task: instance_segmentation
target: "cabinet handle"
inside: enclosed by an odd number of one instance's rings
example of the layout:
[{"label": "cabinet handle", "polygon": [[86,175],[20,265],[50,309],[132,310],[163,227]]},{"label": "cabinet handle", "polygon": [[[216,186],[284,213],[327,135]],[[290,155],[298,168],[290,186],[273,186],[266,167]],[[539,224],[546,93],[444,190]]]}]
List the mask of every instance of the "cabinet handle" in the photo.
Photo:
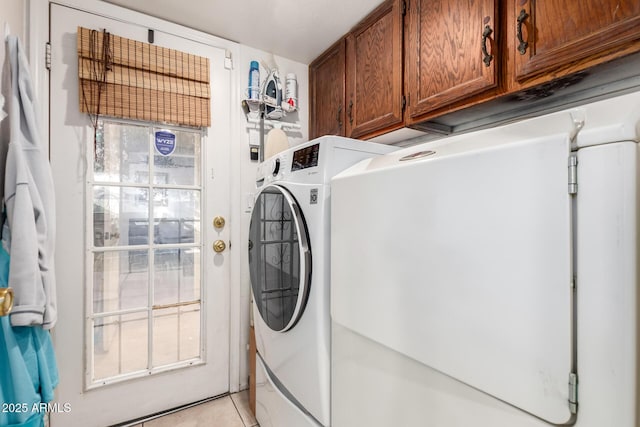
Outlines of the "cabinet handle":
[{"label": "cabinet handle", "polygon": [[353,109],[353,100],[350,100],[348,112],[349,120],[351,126],[353,123],[352,111]]},{"label": "cabinet handle", "polygon": [[342,128],[343,124],[342,119],[341,121],[342,105],[339,105],[338,108],[336,118],[337,121],[340,129]]},{"label": "cabinet handle", "polygon": [[523,55],[525,54],[528,46],[528,42],[523,39],[522,32],[522,27],[523,23],[530,15],[523,9],[522,9],[517,19],[517,31],[516,35],[519,42],[518,51]]},{"label": "cabinet handle", "polygon": [[483,32],[482,36],[482,40],[481,47],[483,55],[483,61],[486,66],[489,67],[491,62],[493,58],[493,55],[489,54],[487,50],[487,41],[488,37],[492,34],[493,31],[489,25],[486,25]]}]

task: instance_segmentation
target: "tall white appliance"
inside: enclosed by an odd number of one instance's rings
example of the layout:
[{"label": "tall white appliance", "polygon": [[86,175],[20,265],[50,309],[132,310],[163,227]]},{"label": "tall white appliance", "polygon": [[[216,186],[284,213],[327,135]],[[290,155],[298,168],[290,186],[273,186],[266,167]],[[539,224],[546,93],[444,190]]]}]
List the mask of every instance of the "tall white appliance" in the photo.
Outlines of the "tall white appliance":
[{"label": "tall white appliance", "polygon": [[539,427],[554,425],[640,427],[640,310],[639,273],[640,227],[640,93],[633,93],[497,128],[450,137],[363,161],[333,178],[332,185],[332,427],[372,426]]},{"label": "tall white appliance", "polygon": [[252,213],[250,229],[249,257],[257,351],[256,400],[256,417],[262,427],[314,427],[330,425],[330,315],[329,307],[330,180],[335,174],[364,159],[390,152],[397,149],[385,145],[326,135],[277,154],[260,165],[258,169],[257,180],[259,191]]}]

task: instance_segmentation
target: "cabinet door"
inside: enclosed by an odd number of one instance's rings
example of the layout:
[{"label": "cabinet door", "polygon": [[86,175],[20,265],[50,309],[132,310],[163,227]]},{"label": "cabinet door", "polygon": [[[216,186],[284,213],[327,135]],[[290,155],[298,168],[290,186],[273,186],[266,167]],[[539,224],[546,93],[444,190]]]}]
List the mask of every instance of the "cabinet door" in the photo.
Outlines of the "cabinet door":
[{"label": "cabinet door", "polygon": [[497,80],[496,52],[499,27],[496,21],[496,2],[492,0],[411,0],[408,15],[406,65],[405,70],[406,92],[409,96],[408,103],[408,123],[414,122],[416,117],[496,86]]},{"label": "cabinet door", "polygon": [[513,43],[513,55],[515,63],[516,79],[520,81],[543,73],[556,72],[563,67],[567,67],[578,61],[591,61],[575,71],[600,62],[599,58],[611,52],[628,48],[631,43],[640,41],[640,0],[546,0],[542,1],[526,0],[516,0],[512,3],[509,20],[510,44]]},{"label": "cabinet door", "polygon": [[310,64],[309,71],[310,111],[310,130],[309,135],[310,139],[325,135],[334,135],[345,136],[344,124],[345,116],[344,102],[345,98],[345,40],[341,39]]},{"label": "cabinet door", "polygon": [[387,0],[352,30],[347,37],[346,67],[347,73],[346,88],[347,92],[346,121],[347,136],[354,137],[371,136],[382,131],[397,129],[403,125],[403,78],[402,74],[403,38],[403,0]]}]

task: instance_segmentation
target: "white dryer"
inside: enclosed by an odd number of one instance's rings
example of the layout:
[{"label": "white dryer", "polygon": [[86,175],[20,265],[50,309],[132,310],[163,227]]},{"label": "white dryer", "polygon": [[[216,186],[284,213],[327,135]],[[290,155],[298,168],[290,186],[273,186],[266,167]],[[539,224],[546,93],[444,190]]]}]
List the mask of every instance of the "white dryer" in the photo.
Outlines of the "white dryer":
[{"label": "white dryer", "polygon": [[329,294],[330,180],[335,174],[364,159],[393,151],[394,147],[333,136],[327,136],[303,144],[280,153],[261,164],[258,169],[257,184],[260,191],[256,198],[250,225],[249,258],[251,282],[254,302],[253,307],[258,354],[256,404],[257,419],[262,427],[277,427],[328,426],[330,422],[330,322]]},{"label": "white dryer", "polygon": [[453,427],[548,427],[552,425],[572,425],[576,427],[640,427],[640,118],[640,91],[495,128],[453,136],[364,161],[333,177],[332,184],[332,427],[442,426]]}]

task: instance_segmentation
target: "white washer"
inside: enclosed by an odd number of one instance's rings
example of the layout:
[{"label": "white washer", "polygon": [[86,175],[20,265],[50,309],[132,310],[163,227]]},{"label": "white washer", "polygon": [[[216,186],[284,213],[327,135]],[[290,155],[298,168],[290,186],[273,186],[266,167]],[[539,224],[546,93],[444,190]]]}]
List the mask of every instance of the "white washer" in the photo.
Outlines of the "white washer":
[{"label": "white washer", "polygon": [[259,356],[256,397],[257,419],[261,426],[288,427],[330,425],[330,297],[329,293],[330,179],[336,174],[361,160],[393,151],[394,147],[328,135],[282,152],[260,165],[257,178],[259,191],[252,213],[249,242],[249,258],[257,347]]}]

